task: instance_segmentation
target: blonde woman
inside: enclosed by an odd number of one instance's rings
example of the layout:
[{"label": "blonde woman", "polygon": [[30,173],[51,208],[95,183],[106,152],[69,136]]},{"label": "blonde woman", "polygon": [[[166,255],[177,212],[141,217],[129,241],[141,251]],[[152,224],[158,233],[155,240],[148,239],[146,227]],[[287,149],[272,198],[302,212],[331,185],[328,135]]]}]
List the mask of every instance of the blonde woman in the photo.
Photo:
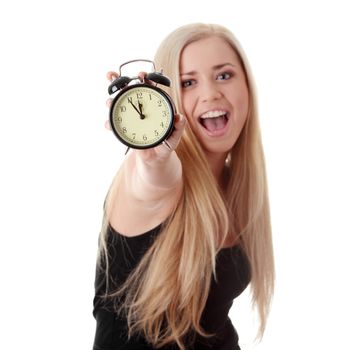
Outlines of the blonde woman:
[{"label": "blonde woman", "polygon": [[[155,63],[172,80],[172,88],[167,91],[172,97],[178,112],[174,132],[168,140],[169,148],[162,144],[152,149],[129,151],[107,195],[99,248],[94,305],[94,313],[97,323],[94,350],[135,349],[200,349],[239,350],[238,336],[228,316],[233,300],[250,284],[252,300],[258,312],[260,321],[259,335],[263,336],[274,286],[274,266],[267,186],[263,150],[260,135],[253,78],[246,58],[239,44],[230,31],[219,25],[193,24],[181,27],[170,34],[161,44],[156,54]],[[110,71],[107,76],[111,80],[118,75]]]}]

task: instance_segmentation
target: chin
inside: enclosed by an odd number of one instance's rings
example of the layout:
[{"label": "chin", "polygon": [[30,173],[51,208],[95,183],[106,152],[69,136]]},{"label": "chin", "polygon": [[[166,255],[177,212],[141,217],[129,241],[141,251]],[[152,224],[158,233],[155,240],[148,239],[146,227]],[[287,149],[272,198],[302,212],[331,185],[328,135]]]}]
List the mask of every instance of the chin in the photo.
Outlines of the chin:
[{"label": "chin", "polygon": [[234,146],[236,144],[231,141],[232,142],[214,142],[216,143],[210,142],[201,142],[202,148],[203,148],[205,152],[212,154],[217,154],[217,155],[221,154],[225,156],[229,153]]}]

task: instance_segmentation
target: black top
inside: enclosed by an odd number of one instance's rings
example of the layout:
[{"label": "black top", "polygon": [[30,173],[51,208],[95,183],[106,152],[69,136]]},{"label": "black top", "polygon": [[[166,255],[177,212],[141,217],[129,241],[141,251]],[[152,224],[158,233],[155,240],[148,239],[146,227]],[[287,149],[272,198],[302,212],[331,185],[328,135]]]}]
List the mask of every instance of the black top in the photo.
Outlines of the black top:
[{"label": "black top", "polygon": [[[219,350],[239,350],[238,341],[238,336],[229,318],[228,314],[234,299],[242,293],[249,283],[251,276],[249,262],[242,248],[238,245],[233,247],[221,249],[217,255],[216,271],[217,279],[212,278],[208,299],[201,320],[202,327],[208,332],[217,334],[207,339],[196,335],[194,346],[185,349],[198,350],[214,349]],[[96,331],[93,350],[154,350],[141,336],[127,338],[127,326],[125,318],[116,314],[113,310],[112,306],[107,304],[101,297],[105,292],[106,287],[103,270],[97,268],[96,273],[94,307],[93,314],[96,320]],[[135,237],[126,237],[116,232],[113,228],[109,227],[107,240],[110,257],[110,276],[113,276],[114,287],[121,285],[135,267],[159,233],[161,226]],[[164,350],[177,350],[178,346],[174,345],[160,348]]]}]

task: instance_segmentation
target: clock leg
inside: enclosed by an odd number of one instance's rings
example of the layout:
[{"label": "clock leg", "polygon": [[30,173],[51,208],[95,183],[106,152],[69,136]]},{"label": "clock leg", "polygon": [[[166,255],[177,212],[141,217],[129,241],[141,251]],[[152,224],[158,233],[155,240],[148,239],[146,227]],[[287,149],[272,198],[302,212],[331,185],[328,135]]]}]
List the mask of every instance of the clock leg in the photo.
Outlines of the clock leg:
[{"label": "clock leg", "polygon": [[168,140],[164,140],[163,143],[171,152],[173,150],[171,146],[167,141]]}]

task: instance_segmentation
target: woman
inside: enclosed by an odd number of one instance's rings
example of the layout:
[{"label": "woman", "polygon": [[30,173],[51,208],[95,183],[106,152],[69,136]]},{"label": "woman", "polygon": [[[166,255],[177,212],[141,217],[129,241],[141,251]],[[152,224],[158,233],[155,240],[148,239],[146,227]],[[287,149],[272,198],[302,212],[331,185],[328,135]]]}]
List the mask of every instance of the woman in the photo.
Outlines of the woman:
[{"label": "woman", "polygon": [[[238,42],[228,30],[218,25],[193,24],[181,27],[169,35],[160,46],[155,58],[156,67],[172,80],[172,88],[167,91],[172,97],[178,112],[174,132],[167,141],[170,146],[160,145],[150,150],[132,150],[125,159],[107,195],[100,244],[94,304],[94,315],[97,321],[94,350],[119,349],[239,349],[237,334],[228,316],[233,301],[250,283],[253,301],[260,315],[260,337],[264,331],[274,284],[274,267],[267,187],[263,151],[260,136],[253,79],[246,59]],[[109,80],[115,78],[116,72],[108,72]]]}]

